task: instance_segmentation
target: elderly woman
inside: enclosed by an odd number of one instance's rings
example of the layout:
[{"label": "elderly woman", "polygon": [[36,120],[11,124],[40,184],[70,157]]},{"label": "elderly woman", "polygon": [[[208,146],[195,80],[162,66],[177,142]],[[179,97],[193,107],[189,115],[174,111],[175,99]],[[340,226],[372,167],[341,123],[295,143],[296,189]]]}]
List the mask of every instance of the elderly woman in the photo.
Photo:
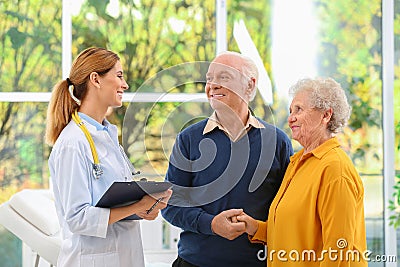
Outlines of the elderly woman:
[{"label": "elderly woman", "polygon": [[258,221],[245,214],[234,219],[245,222],[246,230],[252,242],[262,242],[268,246],[267,259],[268,267],[289,266],[367,266],[366,241],[363,200],[364,196],[363,184],[351,160],[341,148],[336,135],[346,124],[349,118],[351,109],[347,101],[345,93],[339,84],[332,79],[301,79],[291,88],[292,100],[288,122],[292,132],[292,137],[304,147],[292,156],[281,186],[270,207],[267,221]]}]

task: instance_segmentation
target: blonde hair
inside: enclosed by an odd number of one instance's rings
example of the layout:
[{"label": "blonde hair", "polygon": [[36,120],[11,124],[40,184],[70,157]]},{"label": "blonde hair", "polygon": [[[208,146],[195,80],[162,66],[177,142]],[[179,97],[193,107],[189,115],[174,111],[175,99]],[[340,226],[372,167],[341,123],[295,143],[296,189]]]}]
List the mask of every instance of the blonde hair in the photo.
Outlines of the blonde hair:
[{"label": "blonde hair", "polygon": [[46,143],[52,146],[55,143],[61,132],[70,121],[72,114],[79,106],[72,98],[69,92],[69,86],[73,86],[73,95],[79,100],[83,101],[87,93],[87,83],[89,79],[89,75],[93,72],[95,72],[102,76],[112,69],[116,63],[120,60],[119,56],[113,52],[102,48],[91,47],[81,52],[74,61],[71,67],[69,78],[69,82],[66,80],[61,80],[54,86],[50,102],[48,108],[47,113],[46,136],[45,134]]}]

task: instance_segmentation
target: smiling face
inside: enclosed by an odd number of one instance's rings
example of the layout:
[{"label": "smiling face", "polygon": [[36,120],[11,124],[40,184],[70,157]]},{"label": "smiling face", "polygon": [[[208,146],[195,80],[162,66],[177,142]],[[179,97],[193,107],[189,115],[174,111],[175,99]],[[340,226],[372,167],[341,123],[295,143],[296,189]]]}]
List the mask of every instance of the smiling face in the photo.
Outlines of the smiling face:
[{"label": "smiling face", "polygon": [[[288,124],[292,131],[292,138],[300,143],[305,149],[319,145],[321,139],[325,138],[327,131],[327,124],[330,117],[329,113],[324,115],[324,112],[313,107],[309,100],[309,92],[305,91],[301,91],[295,95],[290,106],[290,114],[288,118]],[[329,118],[325,117],[329,115]]]},{"label": "smiling face", "polygon": [[114,67],[108,72],[103,76],[99,77],[100,85],[101,83],[100,101],[104,103],[108,107],[120,107],[122,104],[122,96],[125,90],[129,88],[128,84],[126,82],[123,76],[123,72],[122,67],[120,61],[117,61]]},{"label": "smiling face", "polygon": [[234,111],[239,112],[248,109],[248,104],[249,98],[246,92],[247,86],[246,79],[240,70],[241,68],[241,58],[230,55],[221,55],[214,60],[210,65],[206,77],[206,81],[205,92],[212,108],[217,111],[219,110],[228,108]]}]

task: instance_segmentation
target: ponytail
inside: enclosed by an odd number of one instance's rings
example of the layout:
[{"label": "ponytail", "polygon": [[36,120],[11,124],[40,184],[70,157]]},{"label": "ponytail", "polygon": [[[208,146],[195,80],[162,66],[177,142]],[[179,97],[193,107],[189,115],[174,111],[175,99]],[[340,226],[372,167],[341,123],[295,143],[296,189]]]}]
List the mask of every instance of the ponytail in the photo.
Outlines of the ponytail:
[{"label": "ponytail", "polygon": [[68,84],[66,80],[61,80],[63,81],[58,82],[53,89],[52,95],[49,104],[47,112],[47,119],[45,139],[47,144],[51,146],[55,143],[61,132],[70,121],[72,113],[79,107],[75,101],[71,97],[68,90]]}]

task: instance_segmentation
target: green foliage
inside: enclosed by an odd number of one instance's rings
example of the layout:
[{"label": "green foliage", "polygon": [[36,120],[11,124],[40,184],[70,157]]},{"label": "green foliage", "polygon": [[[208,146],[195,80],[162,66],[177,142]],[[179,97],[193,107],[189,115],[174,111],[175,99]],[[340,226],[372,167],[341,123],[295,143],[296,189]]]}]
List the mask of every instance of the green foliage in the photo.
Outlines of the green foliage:
[{"label": "green foliage", "polygon": [[61,61],[61,47],[60,43],[61,33],[61,29],[60,20],[49,19],[52,18],[61,18],[60,8],[60,4],[56,4],[49,0],[43,0],[41,1],[8,1],[0,5],[0,74],[0,92],[24,91],[29,92],[44,92],[48,91],[52,88],[55,78],[60,77]]},{"label": "green foliage", "polygon": [[8,30],[7,34],[10,38],[12,44],[12,48],[16,50],[17,50],[22,47],[25,43],[28,36],[26,33],[18,31],[17,27],[12,27]]},{"label": "green foliage", "polygon": [[393,225],[393,227],[398,228],[400,225],[400,171],[396,176],[396,184],[394,185],[394,189],[395,191],[392,196],[392,200],[389,200],[389,204],[388,206],[389,210],[393,212],[393,213],[394,214],[389,217],[390,223],[390,225]]},{"label": "green foliage", "polygon": [[[60,17],[60,5],[55,5],[53,1],[44,0],[40,1],[3,1],[0,6],[0,92],[18,91],[25,92],[34,92],[49,91],[59,74],[61,59],[61,48],[59,43],[61,34],[60,20],[54,20],[50,17]],[[44,147],[43,136],[45,109],[42,105],[38,105],[2,102],[0,106],[0,184],[1,188],[0,203],[8,199],[11,195],[24,186],[39,187],[47,185],[46,176],[43,172],[47,157]],[[23,145],[22,141],[30,145]]]},{"label": "green foliage", "polygon": [[[11,0],[13,1],[2,1],[0,7],[0,92],[49,92],[56,80],[60,79],[61,59],[61,7],[61,3],[55,3],[49,0],[21,1]],[[47,172],[46,172],[48,149],[43,140],[47,104],[1,102],[0,107],[0,203],[9,199],[12,194],[24,187],[47,187]]]},{"label": "green foliage", "polygon": [[209,60],[215,55],[214,46],[215,40],[212,36],[215,20],[213,13],[214,6],[208,1],[143,1],[139,3],[132,1],[119,1],[119,15],[110,16],[107,10],[108,0],[99,5],[97,1],[89,1],[82,6],[80,15],[73,18],[73,40],[74,54],[90,46],[99,46],[106,47],[119,53],[122,58],[123,64],[130,90],[135,91],[148,79],[165,68],[186,62]]}]

